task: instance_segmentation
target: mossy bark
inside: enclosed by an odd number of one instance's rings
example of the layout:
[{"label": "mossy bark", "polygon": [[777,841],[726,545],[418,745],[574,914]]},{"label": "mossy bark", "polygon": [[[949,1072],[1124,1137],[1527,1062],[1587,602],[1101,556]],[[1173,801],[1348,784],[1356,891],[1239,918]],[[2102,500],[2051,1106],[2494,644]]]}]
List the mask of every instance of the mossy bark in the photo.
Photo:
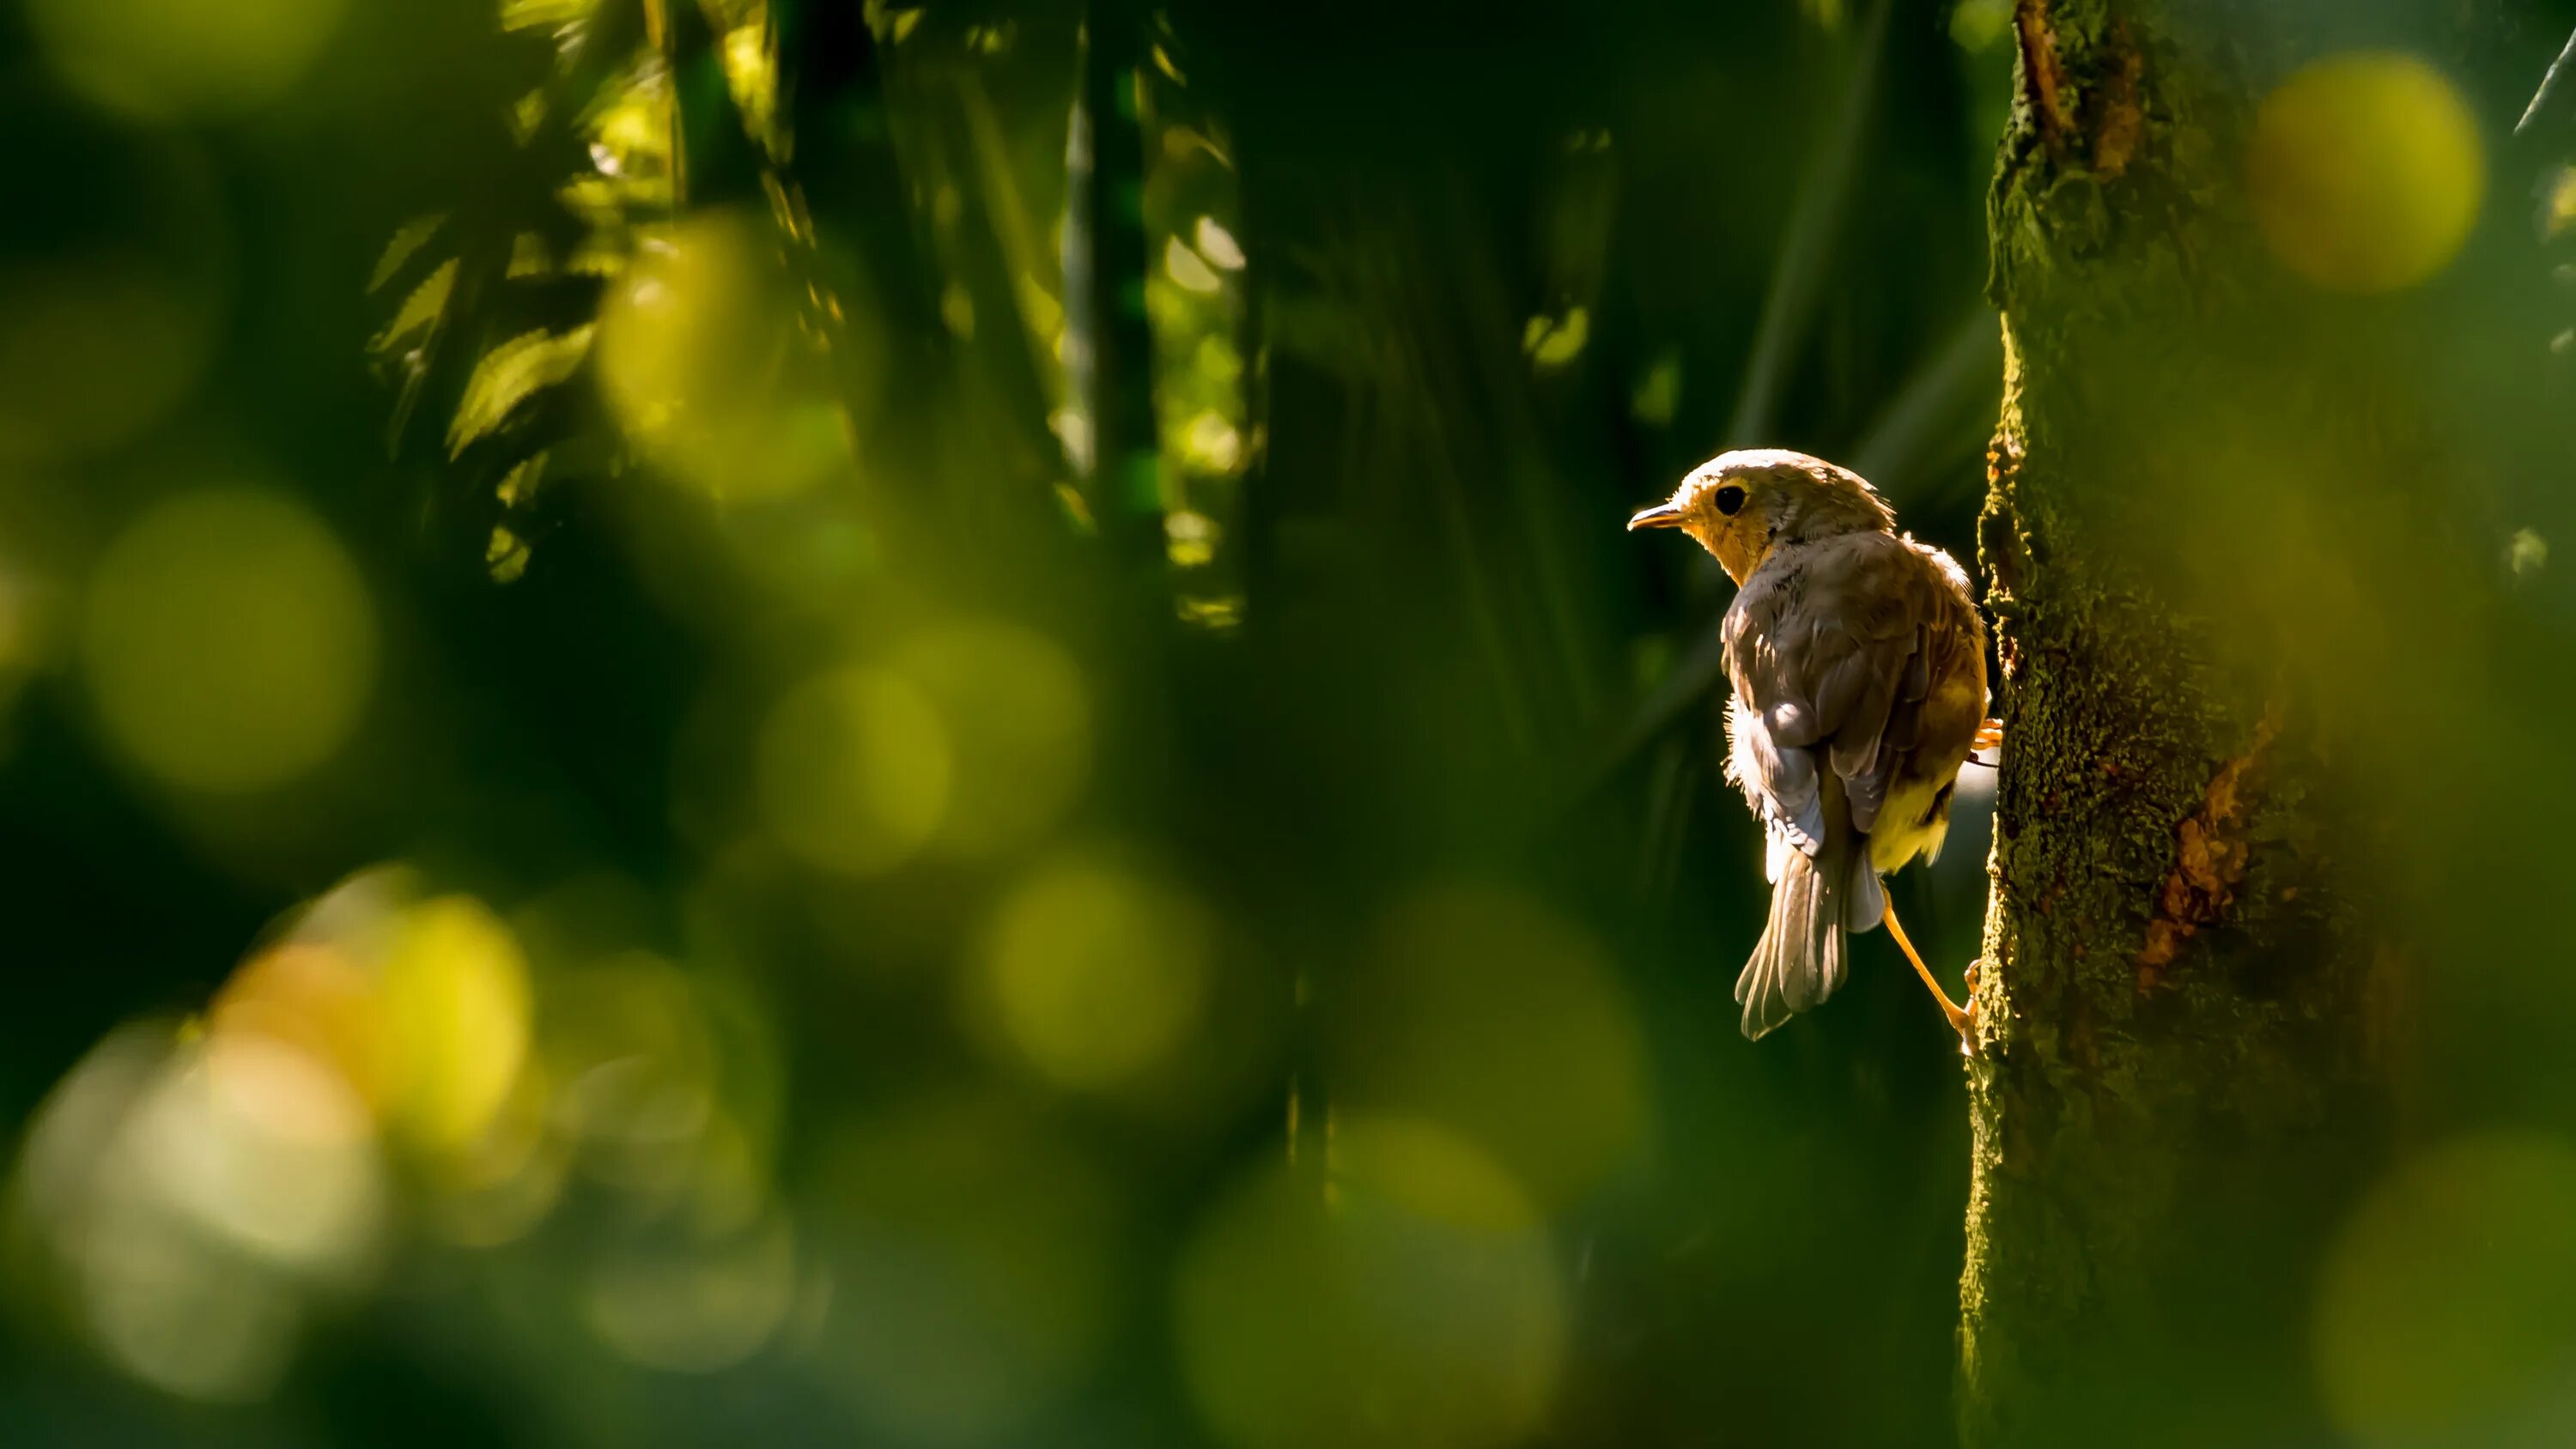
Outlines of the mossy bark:
[{"label": "mossy bark", "polygon": [[[2006,391],[1980,539],[2001,656],[2000,710],[2006,730],[1980,1002],[1985,1050],[1969,1067],[1974,1162],[1962,1291],[1961,1428],[1968,1445],[2316,1441],[2306,1349],[2309,1278],[2339,1206],[2384,1150],[2393,953],[2367,913],[2369,866],[2335,802],[2351,798],[2317,722],[2327,708],[2295,663],[2296,634],[2228,617],[2207,556],[2303,485],[2261,461],[2349,456],[2358,400],[2353,371],[2316,362],[2320,340],[2378,324],[2306,293],[2266,257],[2241,195],[2238,159],[2260,95],[2337,36],[2320,6],[2176,0],[2020,0],[2020,93],[1991,198],[1992,290],[2007,336]],[[2248,564],[2218,569],[2230,585],[2266,569],[2261,538],[2237,538]]]}]

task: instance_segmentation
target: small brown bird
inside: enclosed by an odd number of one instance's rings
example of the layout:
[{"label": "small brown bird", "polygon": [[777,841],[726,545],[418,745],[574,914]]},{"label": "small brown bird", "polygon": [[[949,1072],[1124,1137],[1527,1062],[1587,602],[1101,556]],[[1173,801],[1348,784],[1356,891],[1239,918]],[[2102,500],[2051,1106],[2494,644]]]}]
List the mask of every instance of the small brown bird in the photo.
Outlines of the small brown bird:
[{"label": "small brown bird", "polygon": [[1894,512],[1861,477],[1830,462],[1782,449],[1723,453],[1687,475],[1668,502],[1633,515],[1629,529],[1678,527],[1701,543],[1739,587],[1722,623],[1725,665],[1734,688],[1727,712],[1728,777],[1740,785],[1769,834],[1766,873],[1773,887],[1767,928],[1735,987],[1745,1036],[1756,1039],[1833,994],[1845,980],[1849,937],[1884,922],[1967,1045],[1974,1015],[1951,1002],[1901,929],[1879,878],[1918,856],[1935,857],[1944,839],[1956,775],[1973,749],[1989,741],[1985,630],[1963,570],[1947,553],[1894,532]]}]

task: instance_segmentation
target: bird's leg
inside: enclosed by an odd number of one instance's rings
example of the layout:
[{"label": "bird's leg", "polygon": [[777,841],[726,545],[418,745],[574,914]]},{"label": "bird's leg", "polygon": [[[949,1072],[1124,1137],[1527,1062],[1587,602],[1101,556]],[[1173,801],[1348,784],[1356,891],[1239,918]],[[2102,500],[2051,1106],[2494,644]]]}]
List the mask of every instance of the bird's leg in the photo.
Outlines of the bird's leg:
[{"label": "bird's leg", "polygon": [[1890,896],[1887,901],[1884,918],[1892,936],[1926,986],[1935,996],[1951,1026],[1960,1035],[1963,1053],[1972,1051],[1975,1022],[1973,995],[1969,1007],[1964,1009],[1950,999],[1913,946],[1901,925]]},{"label": "bird's leg", "polygon": [[1989,718],[1981,722],[1972,739],[1971,748],[1972,753],[1979,753],[2000,747],[2003,742],[2003,724],[1999,719]]}]

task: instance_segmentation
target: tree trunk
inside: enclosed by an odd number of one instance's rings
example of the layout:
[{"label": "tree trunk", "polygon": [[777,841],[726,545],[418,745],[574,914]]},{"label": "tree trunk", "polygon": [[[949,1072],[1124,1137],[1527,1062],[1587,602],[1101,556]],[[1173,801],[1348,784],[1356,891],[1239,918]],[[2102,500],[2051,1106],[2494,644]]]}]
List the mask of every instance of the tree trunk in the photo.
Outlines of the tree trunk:
[{"label": "tree trunk", "polygon": [[2005,396],[1979,538],[2001,655],[2000,707],[2006,730],[1980,1002],[1989,1038],[1970,1068],[1973,1170],[1962,1293],[1961,1418],[1967,1444],[2322,1442],[2307,1350],[2317,1258],[2356,1187],[2389,1150],[2392,1009],[2405,955],[2367,907],[2379,898],[2368,795],[2350,785],[2387,761],[2346,734],[2379,666],[2366,604],[2330,619],[2322,586],[2369,561],[2341,530],[2439,458],[2382,404],[2410,373],[2402,303],[2345,297],[2298,278],[2268,251],[2247,196],[2246,148],[2260,98],[2326,47],[2413,39],[2362,35],[2310,0],[2019,0],[2019,96],[1990,201],[1991,291],[2006,329]]}]

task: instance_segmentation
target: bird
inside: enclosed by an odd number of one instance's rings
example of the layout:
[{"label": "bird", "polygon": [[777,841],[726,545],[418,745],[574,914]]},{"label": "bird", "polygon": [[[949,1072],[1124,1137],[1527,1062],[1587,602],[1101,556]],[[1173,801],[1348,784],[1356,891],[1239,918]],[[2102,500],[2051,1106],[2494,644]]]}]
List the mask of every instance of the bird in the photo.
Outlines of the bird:
[{"label": "bird", "polygon": [[1947,552],[1897,532],[1894,510],[1858,474],[1817,457],[1781,448],[1725,451],[1688,473],[1667,501],[1633,514],[1628,529],[1679,528],[1714,556],[1738,589],[1719,626],[1728,678],[1726,773],[1767,831],[1766,872],[1772,891],[1766,928],[1734,987],[1744,1036],[1756,1040],[1830,997],[1847,979],[1851,938],[1884,922],[1969,1052],[1975,1051],[1974,964],[1969,969],[1970,1007],[1954,1004],[1904,933],[1880,877],[1942,848],[1958,772],[1974,750],[1999,743],[1999,726],[1987,718],[1986,630],[1964,570]]}]

